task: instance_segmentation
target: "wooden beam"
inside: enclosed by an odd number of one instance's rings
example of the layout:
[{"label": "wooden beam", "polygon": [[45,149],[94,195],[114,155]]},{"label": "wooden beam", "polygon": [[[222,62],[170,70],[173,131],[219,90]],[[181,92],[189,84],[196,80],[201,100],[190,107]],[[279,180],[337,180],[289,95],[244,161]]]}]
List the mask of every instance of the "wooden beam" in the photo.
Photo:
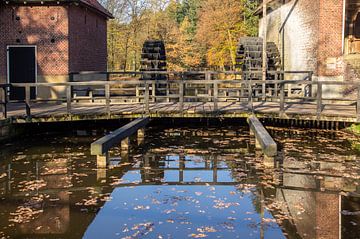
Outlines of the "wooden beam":
[{"label": "wooden beam", "polygon": [[104,154],[111,148],[115,145],[119,144],[119,142],[137,132],[137,130],[146,126],[150,121],[151,120],[147,117],[143,118],[139,118],[122,127],[107,135],[99,139],[91,144],[91,155],[102,155]]},{"label": "wooden beam", "polygon": [[255,135],[257,141],[261,147],[264,154],[269,157],[273,157],[277,155],[277,145],[276,143],[262,124],[258,119],[258,118],[254,116],[250,116],[252,117],[249,117],[247,121],[248,121],[250,128],[250,129]]},{"label": "wooden beam", "polygon": [[[267,70],[267,6],[268,0],[264,0],[263,3],[263,20],[262,18],[263,24],[263,40],[262,59],[262,80],[264,81],[266,80]],[[263,83],[262,86],[262,100],[265,101],[266,99],[266,83]]]}]

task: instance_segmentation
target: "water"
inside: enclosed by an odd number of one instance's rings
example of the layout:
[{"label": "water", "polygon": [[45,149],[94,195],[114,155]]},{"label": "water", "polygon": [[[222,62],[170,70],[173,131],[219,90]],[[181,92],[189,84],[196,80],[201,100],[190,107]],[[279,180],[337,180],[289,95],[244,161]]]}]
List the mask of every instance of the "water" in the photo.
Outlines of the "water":
[{"label": "water", "polygon": [[[78,131],[68,135],[54,134],[35,136],[1,147],[0,164],[0,238],[193,238],[360,238],[360,200],[359,193],[360,169],[357,139],[345,133],[280,129],[272,128],[271,133],[281,146],[281,152],[276,161],[264,160],[254,148],[254,143],[246,127],[227,126],[210,128],[151,128],[142,144],[125,153],[116,147],[110,152],[110,169],[96,168],[96,157],[89,155],[89,144],[103,133],[96,131]],[[132,145],[138,144],[134,139]]]}]

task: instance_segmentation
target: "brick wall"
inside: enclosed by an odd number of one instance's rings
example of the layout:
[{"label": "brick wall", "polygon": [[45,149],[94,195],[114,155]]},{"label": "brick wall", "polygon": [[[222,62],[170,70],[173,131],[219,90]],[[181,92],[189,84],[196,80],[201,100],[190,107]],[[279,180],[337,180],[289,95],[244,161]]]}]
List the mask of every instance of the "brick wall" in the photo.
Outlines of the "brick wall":
[{"label": "brick wall", "polygon": [[70,6],[69,11],[69,33],[70,65],[69,67],[70,71],[107,71],[107,27],[105,18],[83,8],[79,6]]},{"label": "brick wall", "polygon": [[[343,24],[342,20],[343,8],[343,1],[337,0],[299,0],[298,3],[291,14],[285,27],[285,70],[313,70],[316,76],[337,76],[343,74],[343,65],[341,64],[342,50],[342,34]],[[284,22],[295,1],[291,1],[274,11],[268,14],[267,20],[268,22],[267,27],[268,41],[272,41],[276,43],[281,51],[282,45],[281,35],[279,33],[280,23]],[[260,23],[260,37],[264,28],[263,20]]]},{"label": "brick wall", "polygon": [[38,81],[64,81],[67,74],[71,71],[107,71],[107,31],[106,18],[95,13],[81,6],[69,5],[71,6],[1,6],[0,12],[0,82],[5,82],[7,76],[6,49],[8,45],[37,45],[37,59]]},{"label": "brick wall", "polygon": [[67,74],[68,70],[68,26],[67,7],[61,6],[53,6],[49,7],[39,6],[23,6],[15,7],[5,6],[0,8],[0,77],[4,81],[7,75],[6,62],[7,57],[6,52],[7,45],[37,45],[37,65],[38,75],[62,75]]},{"label": "brick wall", "polygon": [[318,62],[318,74],[321,76],[334,76],[343,74],[343,66],[341,60],[343,54],[342,50],[343,38],[343,1],[337,0],[320,0],[319,15],[319,39]]},{"label": "brick wall", "polygon": [[340,229],[339,230],[340,216],[339,199],[339,195],[335,194],[316,193],[316,234],[315,238],[320,239],[339,239]]}]

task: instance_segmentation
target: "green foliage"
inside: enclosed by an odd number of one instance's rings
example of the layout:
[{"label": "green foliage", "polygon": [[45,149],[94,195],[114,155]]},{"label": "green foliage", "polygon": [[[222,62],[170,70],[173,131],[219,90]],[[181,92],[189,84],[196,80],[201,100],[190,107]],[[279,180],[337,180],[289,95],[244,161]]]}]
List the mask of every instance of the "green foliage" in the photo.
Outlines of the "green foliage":
[{"label": "green foliage", "polygon": [[195,34],[198,20],[198,10],[201,4],[202,0],[185,0],[178,4],[176,14],[176,20],[178,24],[181,24],[184,20],[186,17],[189,23],[189,27],[187,29],[187,30],[189,34]]}]

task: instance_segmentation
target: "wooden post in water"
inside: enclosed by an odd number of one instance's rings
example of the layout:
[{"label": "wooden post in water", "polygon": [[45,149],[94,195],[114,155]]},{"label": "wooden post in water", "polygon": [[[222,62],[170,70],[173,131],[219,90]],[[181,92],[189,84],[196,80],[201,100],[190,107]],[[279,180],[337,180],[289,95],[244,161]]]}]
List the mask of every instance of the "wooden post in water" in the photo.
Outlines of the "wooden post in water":
[{"label": "wooden post in water", "polygon": [[145,136],[145,128],[142,128],[138,130],[137,133],[137,144],[140,145],[144,142]]},{"label": "wooden post in water", "polygon": [[97,164],[96,175],[97,181],[103,180],[106,179],[107,166],[109,159],[108,154],[101,156],[97,156]]},{"label": "wooden post in water", "polygon": [[107,166],[108,161],[109,157],[109,155],[107,151],[106,153],[102,155],[98,155],[96,156],[97,164],[97,168],[106,168]]},{"label": "wooden post in water", "polygon": [[128,150],[130,146],[130,138],[128,137],[124,139],[121,141],[121,148],[122,152],[124,150]]},{"label": "wooden post in water", "polygon": [[183,153],[180,153],[179,158],[179,180],[180,184],[182,182],[184,182],[184,177],[185,161],[185,157]]},{"label": "wooden post in water", "polygon": [[218,182],[218,168],[217,166],[218,162],[218,158],[216,157],[219,157],[215,154],[213,157],[213,182],[216,183]]}]

